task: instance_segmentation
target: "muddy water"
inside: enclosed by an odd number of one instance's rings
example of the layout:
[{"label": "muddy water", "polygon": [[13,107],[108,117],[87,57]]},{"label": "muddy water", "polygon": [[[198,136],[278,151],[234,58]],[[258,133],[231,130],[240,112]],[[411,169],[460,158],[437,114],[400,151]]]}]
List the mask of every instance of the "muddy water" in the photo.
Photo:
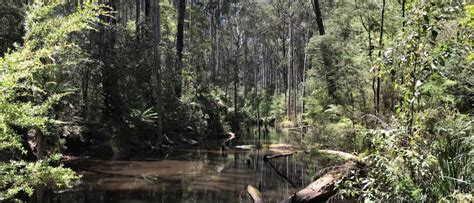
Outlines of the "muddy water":
[{"label": "muddy water", "polygon": [[281,146],[278,151],[267,147],[273,144],[298,144],[298,135],[291,135],[271,129],[269,134],[264,138],[262,133],[262,149],[256,149],[255,146],[258,142],[252,132],[244,138],[236,140],[231,144],[238,147],[231,147],[223,150],[217,147],[213,149],[208,147],[174,151],[170,152],[165,156],[160,158],[151,157],[125,160],[79,160],[73,163],[73,167],[82,177],[81,184],[69,190],[54,192],[49,202],[145,202],[212,202],[219,203],[242,202],[252,202],[246,193],[246,188],[249,184],[259,188],[266,202],[279,202],[306,185],[315,169],[304,162],[308,157],[302,153],[295,156],[272,159],[270,164],[264,161],[264,155],[282,152]]}]

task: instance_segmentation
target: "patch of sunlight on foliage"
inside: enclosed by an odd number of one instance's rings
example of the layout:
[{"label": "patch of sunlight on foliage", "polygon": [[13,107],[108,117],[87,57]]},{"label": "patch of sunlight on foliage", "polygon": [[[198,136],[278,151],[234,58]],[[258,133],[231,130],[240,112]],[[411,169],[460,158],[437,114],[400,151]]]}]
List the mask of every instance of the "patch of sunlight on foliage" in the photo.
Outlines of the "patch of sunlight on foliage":
[{"label": "patch of sunlight on foliage", "polygon": [[131,109],[131,114],[130,116],[135,119],[148,123],[153,123],[158,117],[158,112],[157,114],[153,107],[152,108],[148,108],[144,110],[136,109]]},{"label": "patch of sunlight on foliage", "polygon": [[72,186],[72,182],[80,178],[75,172],[68,168],[64,168],[63,166],[53,167],[52,163],[60,161],[61,156],[56,154],[51,156],[47,159],[35,162],[17,161],[12,161],[5,163],[4,162],[0,163],[0,173],[2,174],[0,177],[0,201],[4,201],[14,199],[15,195],[22,191],[31,196],[36,186],[44,186],[51,185],[57,188],[69,188]]},{"label": "patch of sunlight on foliage", "polygon": [[285,119],[281,121],[278,125],[279,127],[284,128],[289,128],[294,127],[296,126],[294,121],[288,120],[289,119]]},{"label": "patch of sunlight on foliage", "polygon": [[324,113],[328,114],[331,120],[332,119],[336,119],[340,116],[344,114],[344,109],[342,105],[338,105],[330,104],[329,106],[328,104],[328,109],[324,110]]},{"label": "patch of sunlight on foliage", "polygon": [[312,142],[325,143],[326,147],[328,147],[332,149],[336,149],[344,151],[351,151],[357,147],[354,142],[356,137],[355,135],[356,129],[354,129],[352,121],[349,118],[343,117],[336,122],[331,122],[327,123],[320,127],[318,132],[316,136],[310,137],[307,138],[312,140]]},{"label": "patch of sunlight on foliage", "polygon": [[[466,16],[460,20],[460,24],[464,26],[465,26],[472,31],[472,30],[474,27],[474,5],[466,5],[465,8],[466,12]],[[474,52],[471,51],[468,55],[466,59],[467,59],[468,63],[470,63],[474,62]],[[470,41],[470,46],[474,46],[474,41]]]},{"label": "patch of sunlight on foliage", "polygon": [[160,27],[163,34],[162,36],[167,36],[169,37],[168,41],[174,41],[175,39],[175,34],[165,34],[168,33],[176,33],[177,31],[177,24],[175,20],[175,16],[177,16],[176,10],[173,5],[171,5],[169,1],[160,1],[160,6],[161,22]]},{"label": "patch of sunlight on foliage", "polygon": [[285,114],[285,102],[283,94],[279,95],[275,95],[271,101],[269,113],[269,117],[277,119],[277,120],[281,120],[282,118],[281,116]]},{"label": "patch of sunlight on foliage", "polygon": [[[35,3],[28,7],[27,15],[25,19],[25,30],[24,45],[0,58],[0,66],[2,70],[0,74],[0,148],[2,160],[7,156],[14,157],[15,161],[0,161],[0,201],[9,201],[22,191],[31,196],[34,188],[41,185],[61,188],[70,187],[73,180],[80,178],[71,170],[60,166],[55,166],[60,159],[60,155],[54,155],[36,162],[27,162],[20,159],[19,153],[25,154],[26,150],[21,143],[21,136],[13,128],[18,127],[30,129],[34,128],[40,130],[44,135],[48,135],[47,126],[62,123],[47,116],[54,105],[70,92],[55,92],[45,88],[52,85],[47,79],[47,75],[53,73],[55,69],[66,68],[74,63],[69,60],[62,60],[63,55],[79,48],[69,41],[69,35],[86,30],[94,30],[93,25],[99,23],[99,16],[108,14],[102,10],[103,6],[92,3],[86,3],[71,14],[64,14],[64,5],[58,2],[45,4],[41,1],[35,1]],[[79,56],[70,60],[82,60]]]},{"label": "patch of sunlight on foliage", "polygon": [[[403,103],[386,124],[378,125],[371,129],[356,130],[357,143],[365,146],[365,160],[370,163],[370,170],[366,177],[352,175],[339,182],[337,186],[343,194],[349,197],[355,197],[369,201],[383,202],[387,201],[404,202],[473,202],[472,196],[474,177],[472,173],[474,162],[472,126],[471,104],[466,108],[465,101],[472,101],[464,95],[472,93],[469,87],[469,76],[472,71],[469,57],[472,53],[472,19],[474,6],[466,6],[467,14],[461,9],[448,3],[434,2],[430,6],[415,3],[410,10],[406,29],[399,34],[393,45],[392,62],[400,67],[409,67],[414,69],[404,74],[408,80],[417,73],[416,81],[394,86],[404,94]],[[461,27],[453,26],[461,19]],[[421,58],[411,57],[418,54],[426,56]],[[447,25],[454,29],[444,29]],[[414,66],[414,64],[425,64],[422,66]],[[426,31],[431,29],[437,32]]]},{"label": "patch of sunlight on foliage", "polygon": [[457,201],[464,200],[472,201],[472,197],[469,192],[472,191],[472,185],[473,179],[472,174],[474,162],[473,150],[474,146],[472,131],[472,121],[469,116],[450,111],[436,111],[430,111],[422,112],[417,115],[420,121],[416,127],[417,131],[410,137],[406,127],[401,120],[396,120],[386,129],[369,129],[361,132],[358,136],[362,136],[367,142],[369,152],[365,159],[371,162],[371,169],[367,177],[361,178],[355,176],[347,179],[344,184],[338,186],[342,192],[352,196],[359,195],[370,200],[430,201],[435,200]]},{"label": "patch of sunlight on foliage", "polygon": [[128,22],[127,20],[126,27],[127,32],[132,33],[136,33],[136,24],[137,24],[135,20],[129,20]]},{"label": "patch of sunlight on foliage", "polygon": [[474,5],[467,5],[465,6],[466,16],[460,20],[460,22],[461,24],[469,27],[474,28]]}]

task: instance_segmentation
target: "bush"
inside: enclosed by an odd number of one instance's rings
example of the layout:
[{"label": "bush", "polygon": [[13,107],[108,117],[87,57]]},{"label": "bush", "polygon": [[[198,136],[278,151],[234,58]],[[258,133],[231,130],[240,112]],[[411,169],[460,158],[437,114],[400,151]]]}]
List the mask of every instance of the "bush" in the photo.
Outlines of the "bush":
[{"label": "bush", "polygon": [[369,155],[364,158],[371,163],[369,175],[363,179],[355,176],[338,185],[347,196],[359,196],[365,199],[381,201],[427,201],[444,200],[453,201],[458,200],[471,201],[472,182],[473,178],[472,174],[473,156],[473,137],[471,133],[471,121],[468,116],[452,111],[444,111],[434,112],[430,110],[417,114],[418,121],[414,127],[416,131],[411,136],[406,125],[399,120],[395,120],[385,129],[374,129],[366,130],[361,136],[369,140],[368,151]]},{"label": "bush", "polygon": [[[74,12],[64,12],[64,4],[58,3],[42,3],[42,1],[37,1],[29,7],[25,21],[25,27],[26,33],[23,46],[10,53],[6,53],[4,57],[0,59],[0,87],[1,91],[0,98],[0,155],[0,201],[9,201],[15,198],[18,193],[25,193],[31,196],[36,186],[43,186],[70,187],[72,181],[78,178],[72,170],[54,166],[52,162],[58,161],[60,157],[56,155],[34,162],[26,162],[21,155],[28,151],[24,131],[20,132],[16,129],[35,129],[34,135],[35,139],[49,140],[42,136],[52,136],[48,132],[50,126],[61,123],[53,118],[50,111],[56,103],[69,93],[48,86],[57,84],[48,80],[54,77],[57,69],[70,67],[84,58],[69,54],[79,52],[77,46],[70,42],[69,36],[74,33],[92,29],[92,24],[98,23],[100,15],[106,15],[101,6],[91,3],[84,3],[83,7],[79,8]],[[6,161],[5,153],[9,155],[10,161]]]}]

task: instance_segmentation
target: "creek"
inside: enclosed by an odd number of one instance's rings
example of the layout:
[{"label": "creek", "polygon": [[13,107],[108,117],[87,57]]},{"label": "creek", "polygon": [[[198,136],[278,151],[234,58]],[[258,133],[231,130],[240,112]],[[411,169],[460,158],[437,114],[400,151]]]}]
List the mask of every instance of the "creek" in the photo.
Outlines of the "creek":
[{"label": "creek", "polygon": [[297,153],[296,155],[277,158],[268,161],[264,160],[264,156],[291,151],[290,146],[301,144],[301,133],[292,133],[286,130],[282,131],[271,127],[266,136],[261,136],[261,147],[257,149],[258,137],[255,133],[256,129],[249,130],[246,136],[238,137],[232,141],[231,147],[221,148],[219,142],[208,143],[204,146],[194,146],[186,149],[174,150],[161,157],[138,157],[132,159],[116,160],[81,159],[74,161],[68,164],[82,176],[80,183],[70,190],[55,191],[48,195],[47,202],[66,202],[71,203],[94,202],[164,202],[212,202],[219,203],[242,202],[252,202],[246,191],[247,185],[252,185],[260,190],[266,202],[279,202],[310,183],[311,177],[318,170],[333,164],[327,157],[319,159],[311,153]]}]

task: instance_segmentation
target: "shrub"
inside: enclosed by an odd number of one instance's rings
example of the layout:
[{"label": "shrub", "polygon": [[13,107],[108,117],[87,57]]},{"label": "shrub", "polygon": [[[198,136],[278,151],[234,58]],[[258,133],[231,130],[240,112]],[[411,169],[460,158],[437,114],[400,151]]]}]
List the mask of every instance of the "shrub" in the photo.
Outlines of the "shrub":
[{"label": "shrub", "polygon": [[415,127],[416,131],[410,136],[407,126],[399,120],[395,120],[385,129],[368,129],[361,135],[369,140],[368,154],[365,159],[371,163],[369,175],[363,179],[355,176],[338,185],[347,196],[359,196],[364,199],[383,201],[393,200],[406,201],[427,201],[442,200],[455,201],[466,200],[471,201],[471,196],[473,176],[472,177],[473,153],[473,137],[471,133],[471,121],[468,116],[452,111],[442,111],[435,113],[431,110],[417,114],[418,121]]}]

